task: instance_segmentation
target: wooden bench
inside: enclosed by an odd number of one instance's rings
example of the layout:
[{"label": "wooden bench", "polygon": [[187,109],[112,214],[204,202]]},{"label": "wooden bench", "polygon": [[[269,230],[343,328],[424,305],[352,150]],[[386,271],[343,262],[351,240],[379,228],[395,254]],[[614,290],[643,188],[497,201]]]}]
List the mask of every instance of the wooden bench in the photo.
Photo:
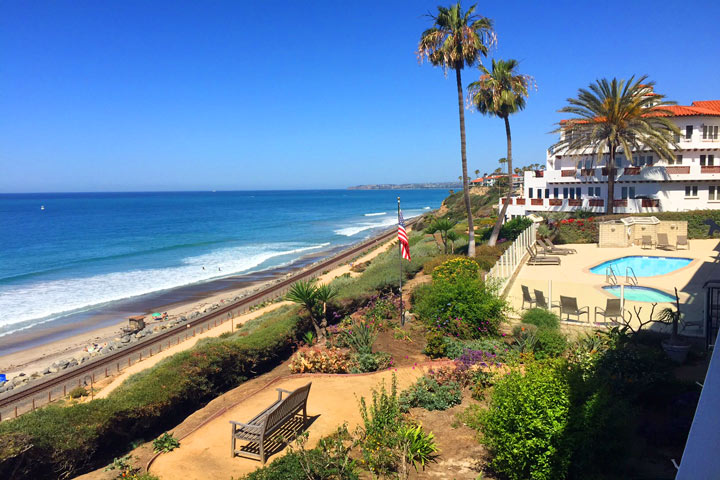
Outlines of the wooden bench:
[{"label": "wooden bench", "polygon": [[[302,410],[303,416],[303,426],[307,421],[307,414],[306,405],[311,383],[292,391],[277,388],[278,396],[276,401],[248,422],[244,423],[232,421],[231,444],[231,457],[240,456],[261,460],[263,466],[266,461],[265,451],[266,443],[270,436],[293,418],[298,413]],[[236,440],[242,440],[258,444],[259,454],[248,451],[236,449]],[[283,400],[283,394],[287,395]]]}]

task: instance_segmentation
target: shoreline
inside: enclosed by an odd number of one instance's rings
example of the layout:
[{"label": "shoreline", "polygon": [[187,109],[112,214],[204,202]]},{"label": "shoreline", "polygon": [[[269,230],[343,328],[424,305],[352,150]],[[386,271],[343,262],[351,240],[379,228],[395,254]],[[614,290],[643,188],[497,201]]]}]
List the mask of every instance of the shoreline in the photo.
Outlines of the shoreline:
[{"label": "shoreline", "polygon": [[[147,324],[152,327],[185,316],[227,303],[258,290],[298,271],[319,260],[329,258],[350,247],[350,243],[305,255],[286,265],[243,275],[235,275],[202,283],[180,287],[163,292],[145,295],[79,314],[82,318],[71,324],[68,318],[49,329],[41,324],[38,330],[14,338],[14,342],[4,341],[0,336],[0,353],[5,349],[7,353],[0,354],[0,373],[5,373],[9,378],[22,372],[40,371],[55,361],[85,353],[84,348],[90,345],[108,343],[120,336],[120,328],[127,325],[127,317],[134,315],[145,315]],[[166,321],[152,321],[148,315],[156,311],[169,313]],[[324,282],[339,269],[349,269],[348,265],[338,267],[318,278]],[[377,233],[358,242],[365,242],[381,235]],[[382,248],[383,243],[375,248]]]}]

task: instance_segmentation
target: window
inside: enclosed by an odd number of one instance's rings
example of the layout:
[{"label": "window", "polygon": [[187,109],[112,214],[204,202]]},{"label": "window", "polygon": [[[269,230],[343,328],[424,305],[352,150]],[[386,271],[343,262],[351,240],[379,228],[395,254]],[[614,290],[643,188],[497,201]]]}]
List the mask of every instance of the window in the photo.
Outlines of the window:
[{"label": "window", "polygon": [[681,165],[683,161],[683,155],[676,155],[675,160],[670,159],[668,160],[668,164],[671,165],[675,164],[677,165]]},{"label": "window", "polygon": [[580,199],[581,197],[581,187],[577,187],[576,190],[576,198]]},{"label": "window", "polygon": [[690,198],[697,197],[698,195],[698,187],[696,186],[686,186],[685,189],[685,196],[686,198]]},{"label": "window", "polygon": [[635,187],[622,187],[621,194],[621,198],[624,199],[629,199],[627,198],[634,199],[635,197]]},{"label": "window", "polygon": [[720,201],[720,186],[709,186],[708,189],[708,199],[711,201]]},{"label": "window", "polygon": [[567,188],[563,188],[563,198],[567,199],[568,197],[569,199],[568,194],[568,188],[566,187]]},{"label": "window", "polygon": [[569,197],[567,198],[574,199],[575,197],[575,190],[574,188],[570,188],[569,191]]},{"label": "window", "polygon": [[687,125],[685,129],[685,138],[686,140],[690,140],[692,137],[693,130],[693,126],[691,125]]},{"label": "window", "polygon": [[621,196],[622,199],[626,199],[628,198],[627,194],[628,195],[627,187],[622,187]]},{"label": "window", "polygon": [[646,165],[648,166],[652,166],[654,162],[654,160],[653,155],[647,155],[646,158]]},{"label": "window", "polygon": [[533,188],[528,188],[528,197],[532,199],[533,197]]},{"label": "window", "polygon": [[550,198],[550,190],[546,188],[545,191],[545,198]]},{"label": "window", "polygon": [[554,188],[553,191],[553,197],[555,198],[559,198],[559,188]]},{"label": "window", "polygon": [[[590,187],[590,193],[589,191],[590,196],[600,197],[601,196],[600,187]],[[594,192],[593,190],[594,188]]]},{"label": "window", "polygon": [[542,199],[543,197],[542,192],[544,191],[540,188],[537,188],[537,197],[538,199]]},{"label": "window", "polygon": [[718,140],[719,127],[710,125],[703,125],[703,132],[702,136],[703,140]]},{"label": "window", "polygon": [[703,166],[713,166],[714,164],[714,155],[700,155],[700,165]]}]

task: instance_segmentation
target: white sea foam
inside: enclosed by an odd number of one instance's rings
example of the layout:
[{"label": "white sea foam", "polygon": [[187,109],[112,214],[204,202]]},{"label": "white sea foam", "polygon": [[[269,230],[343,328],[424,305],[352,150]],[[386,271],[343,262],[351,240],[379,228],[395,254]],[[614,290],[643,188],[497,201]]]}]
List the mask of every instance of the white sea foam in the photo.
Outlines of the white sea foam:
[{"label": "white sea foam", "polygon": [[427,206],[422,209],[426,210],[430,210],[432,208],[429,206]]},{"label": "white sea foam", "polygon": [[369,217],[376,216],[387,215],[387,212],[378,212],[376,213],[365,213],[364,216]]},{"label": "white sea foam", "polygon": [[360,222],[352,224],[340,229],[334,230],[336,234],[350,237],[356,235],[361,232],[372,229],[386,227],[396,224],[397,220],[394,216],[388,218],[384,218],[374,222]]},{"label": "white sea foam", "polygon": [[249,271],[274,257],[297,254],[325,247],[330,243],[312,245],[292,243],[273,245],[258,245],[222,249],[206,254],[185,258],[178,265],[170,267],[116,272],[62,280],[51,280],[19,285],[10,285],[0,288],[0,329],[5,330],[1,336],[65,314],[90,308],[105,303]]}]

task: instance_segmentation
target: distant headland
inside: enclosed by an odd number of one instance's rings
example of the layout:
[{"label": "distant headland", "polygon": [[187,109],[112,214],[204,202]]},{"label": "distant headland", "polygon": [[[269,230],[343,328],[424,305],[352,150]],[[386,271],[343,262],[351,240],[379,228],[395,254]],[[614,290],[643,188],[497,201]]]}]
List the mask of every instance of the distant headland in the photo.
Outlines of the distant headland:
[{"label": "distant headland", "polygon": [[433,183],[420,183],[398,184],[382,184],[360,185],[348,187],[348,190],[385,190],[408,189],[458,189],[462,188],[462,184],[458,182],[435,182]]}]

